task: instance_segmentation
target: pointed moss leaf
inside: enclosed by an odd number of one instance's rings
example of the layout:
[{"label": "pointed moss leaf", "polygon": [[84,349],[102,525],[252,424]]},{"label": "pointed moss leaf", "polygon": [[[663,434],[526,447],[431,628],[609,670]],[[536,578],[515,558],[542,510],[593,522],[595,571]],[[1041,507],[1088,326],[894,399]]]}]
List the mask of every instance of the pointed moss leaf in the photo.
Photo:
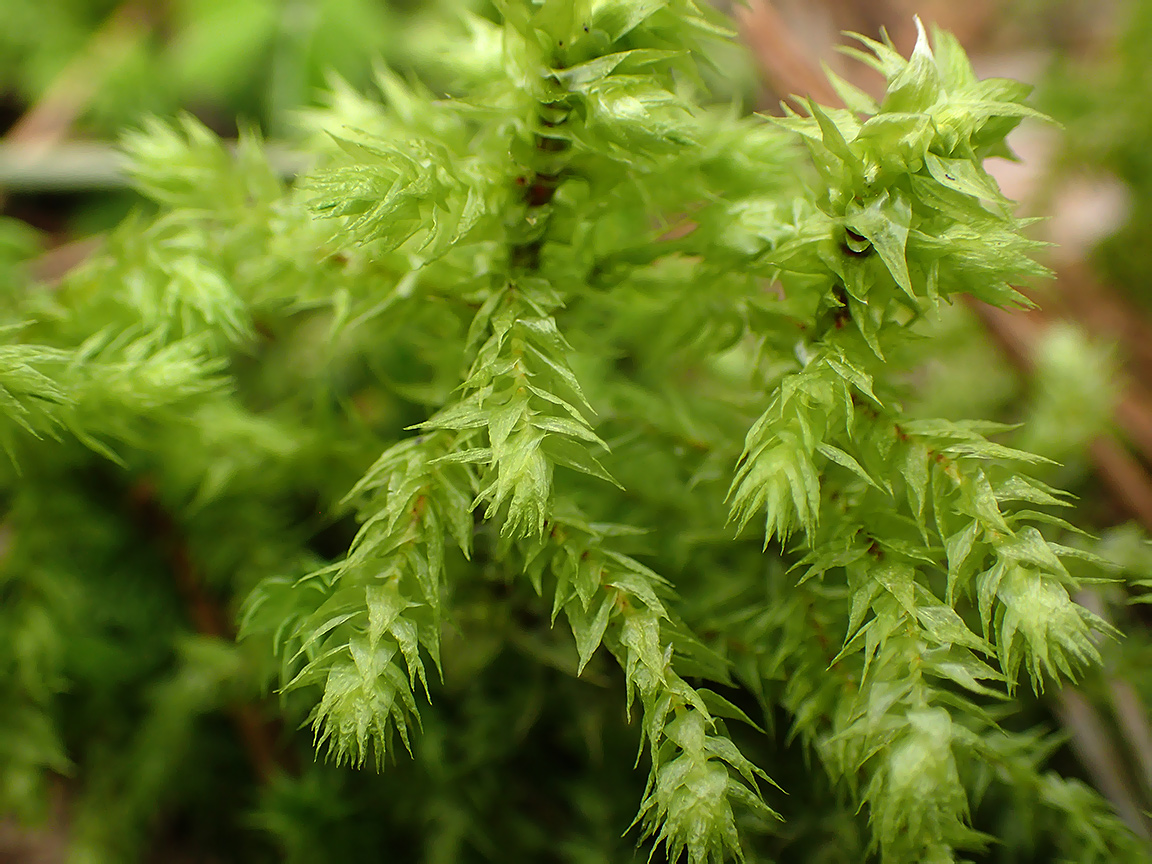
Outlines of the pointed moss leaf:
[{"label": "pointed moss leaf", "polygon": [[974,520],[968,523],[963,529],[948,537],[945,542],[948,566],[947,600],[950,605],[954,604],[957,590],[966,587],[966,569],[980,526],[978,522]]},{"label": "pointed moss leaf", "polygon": [[[862,170],[859,157],[849,146],[843,132],[829,114],[812,100],[808,100],[808,106],[811,114],[818,122],[821,134],[821,140],[825,147],[842,162],[849,172],[849,178],[855,178],[860,177]],[[855,126],[854,118],[840,112],[845,123]]]},{"label": "pointed moss leaf", "polygon": [[991,645],[971,631],[953,608],[940,604],[920,605],[916,610],[916,616],[925,633],[940,645],[961,645],[985,653],[991,653]]},{"label": "pointed moss leaf", "polygon": [[[939,561],[936,548],[901,538],[881,537],[876,537],[875,541],[878,547],[886,553],[893,552],[901,558],[913,562],[920,562],[932,567],[936,567]],[[904,521],[907,526],[911,528],[911,520],[905,521],[899,516],[894,514],[894,519]]]},{"label": "pointed moss leaf", "polygon": [[592,25],[606,34],[609,43],[615,42],[634,29],[655,13],[668,5],[668,0],[607,0],[596,4],[592,20]]},{"label": "pointed moss leaf", "polygon": [[369,617],[369,644],[373,649],[378,645],[383,634],[390,631],[393,623],[409,605],[399,595],[394,584],[390,583],[383,586],[369,586],[366,592],[366,601]]},{"label": "pointed moss leaf", "polygon": [[1004,560],[998,560],[991,568],[978,575],[976,579],[976,592],[978,608],[983,633],[988,637],[992,617],[993,605],[1008,568]]},{"label": "pointed moss leaf", "polygon": [[880,491],[887,491],[876,482],[852,456],[834,445],[823,443],[817,447],[818,452],[837,464],[847,469],[874,488]]},{"label": "pointed moss leaf", "polygon": [[539,398],[559,407],[569,414],[576,422],[586,424],[587,422],[583,414],[574,406],[556,395],[529,383],[525,385],[529,392]]},{"label": "pointed moss leaf", "polygon": [[904,421],[903,428],[907,431],[917,435],[940,439],[953,438],[963,440],[973,440],[981,436],[999,433],[1007,433],[1019,428],[1019,424],[1014,425],[990,420],[976,420],[956,421],[934,418]]},{"label": "pointed moss leaf", "polygon": [[855,387],[861,394],[866,396],[877,405],[882,404],[872,391],[872,378],[866,372],[843,355],[837,356],[830,356],[825,357],[826,364],[836,372],[838,376]]},{"label": "pointed moss leaf", "polygon": [[1035,527],[1027,526],[1018,531],[1012,538],[997,544],[997,553],[1007,560],[1030,564],[1048,573],[1069,578],[1067,571],[1049,544]]},{"label": "pointed moss leaf", "polygon": [[948,31],[932,27],[932,41],[937,65],[940,71],[943,86],[950,92],[959,92],[975,86],[979,81],[967,56],[956,37]]},{"label": "pointed moss leaf", "polygon": [[915,570],[909,565],[897,562],[883,562],[870,569],[870,576],[893,596],[908,615],[914,616],[918,613],[915,601]]},{"label": "pointed moss leaf", "polygon": [[982,460],[989,459],[1003,459],[1034,464],[1057,464],[1052,460],[1042,456],[1002,445],[986,440],[979,439],[959,442],[948,446],[943,452],[955,457],[974,457]]},{"label": "pointed moss leaf", "polygon": [[766,121],[801,135],[806,139],[805,144],[818,144],[820,152],[830,155],[830,151],[823,144],[820,125],[814,118],[801,116],[784,104],[782,107],[788,112],[782,118],[771,115],[762,115]]},{"label": "pointed moss leaf", "polygon": [[616,606],[614,598],[606,595],[594,612],[582,609],[578,604],[569,603],[564,606],[576,643],[579,657],[577,675],[581,674],[583,670],[600,644]]},{"label": "pointed moss leaf", "polygon": [[979,470],[965,479],[962,488],[969,508],[968,512],[982,523],[985,530],[990,530],[1006,535],[1010,534],[1011,530],[1005,521],[997,502],[991,486],[983,470]]},{"label": "pointed moss leaf", "polygon": [[857,145],[864,145],[885,170],[897,174],[905,174],[919,171],[926,153],[934,142],[935,127],[930,116],[918,113],[881,113],[867,119],[861,126],[856,138]]},{"label": "pointed moss leaf", "polygon": [[492,291],[486,298],[474,316],[470,324],[465,343],[465,353],[470,354],[481,343],[490,324],[494,313],[506,294],[502,291]]},{"label": "pointed moss leaf", "polygon": [[754,786],[757,777],[768,777],[763,770],[754,765],[743,755],[732,741],[724,737],[713,735],[709,735],[704,738],[704,751],[711,755],[719,758],[736,770],[748,784]]},{"label": "pointed moss leaf", "polygon": [[328,634],[345,623],[357,617],[361,614],[359,610],[355,610],[334,615],[326,618],[321,613],[325,611],[322,607],[317,614],[313,616],[314,622],[309,632],[308,639],[302,640],[298,650],[292,658],[294,660],[309,653],[314,646],[321,643]]},{"label": "pointed moss leaf", "polygon": [[[845,286],[848,291],[848,306],[853,323],[864,338],[868,346],[878,360],[884,363],[885,357],[879,339],[880,330],[882,325],[875,310],[856,294],[865,293],[861,291],[853,291],[850,286],[851,280],[846,280]],[[863,268],[853,268],[860,272]]]},{"label": "pointed moss leaf", "polygon": [[854,113],[871,116],[879,112],[879,106],[874,99],[865,92],[833,72],[827,64],[822,61],[821,65],[826,77],[836,93],[848,109]]},{"label": "pointed moss leaf", "polygon": [[999,682],[1004,680],[1004,676],[966,649],[953,646],[943,653],[932,651],[926,655],[926,668],[933,674],[949,679],[975,694],[1001,700],[1008,698],[1003,692],[986,686],[982,681],[990,681]]},{"label": "pointed moss leaf", "polygon": [[599,593],[605,573],[604,563],[600,556],[592,553],[586,555],[582,555],[576,569],[574,588],[583,608],[587,611],[593,598]]},{"label": "pointed moss leaf", "polygon": [[853,32],[844,34],[859,42],[872,53],[864,52],[850,46],[845,46],[838,48],[841,52],[857,58],[866,63],[887,79],[895,78],[906,66],[908,62],[888,41],[881,42],[861,34]]},{"label": "pointed moss leaf", "polygon": [[570,346],[558,329],[554,317],[548,316],[539,318],[529,317],[519,318],[516,322],[517,328],[523,332],[542,350],[552,354],[560,355],[571,350]]},{"label": "pointed moss leaf", "polygon": [[1066,557],[1081,560],[1106,573],[1114,573],[1120,568],[1119,564],[1089,550],[1068,546],[1061,544],[1045,541],[1045,545],[1056,555],[1062,558]]},{"label": "pointed moss leaf", "polygon": [[845,548],[838,548],[834,547],[821,550],[814,550],[804,559],[796,564],[795,568],[805,564],[811,565],[801,577],[798,584],[802,584],[815,577],[821,577],[829,570],[840,567],[845,567],[859,560],[867,553],[857,545],[850,545]]},{"label": "pointed moss leaf", "polygon": [[491,448],[471,448],[452,452],[436,459],[434,463],[489,464],[492,460],[492,452]]},{"label": "pointed moss leaf", "polygon": [[632,574],[628,574],[611,580],[610,586],[620,591],[626,596],[636,601],[662,619],[668,619],[668,613],[662,602],[657,597],[648,583]]},{"label": "pointed moss leaf", "polygon": [[930,477],[928,467],[929,458],[927,448],[917,442],[911,442],[907,448],[899,469],[906,485],[906,495],[918,525],[923,531],[924,523],[924,513],[927,496],[927,489]]},{"label": "pointed moss leaf", "polygon": [[935,104],[940,95],[939,71],[929,45],[927,35],[918,16],[915,20],[917,31],[917,39],[912,55],[902,69],[889,80],[881,108],[886,112],[925,112]]},{"label": "pointed moss leaf", "polygon": [[844,659],[862,651],[870,638],[870,632],[875,619],[869,621],[848,638],[846,638],[840,650],[827,664],[827,669],[832,669]]},{"label": "pointed moss leaf", "polygon": [[[728,797],[749,809],[753,815],[764,821],[785,821],[782,815],[768,806],[761,796],[748,787],[734,780],[730,780],[728,785],[727,792]],[[769,782],[775,787],[780,788],[775,782],[768,778]]]},{"label": "pointed moss leaf", "polygon": [[683,52],[653,49],[634,49],[601,56],[588,61],[565,68],[551,70],[551,74],[566,87],[578,91],[590,83],[606,77],[623,64],[631,71],[675,57],[681,56]]},{"label": "pointed moss leaf", "polygon": [[543,440],[541,447],[543,451],[555,464],[572,469],[612,484],[618,488],[623,488],[619,482],[612,477],[597,458],[589,453],[585,447],[569,438],[549,436]]},{"label": "pointed moss leaf", "polygon": [[849,646],[859,634],[859,630],[872,605],[873,601],[882,589],[880,584],[874,580],[866,580],[863,585],[853,586],[852,597],[852,603],[845,635],[845,643],[841,651],[841,655],[845,654]]},{"label": "pointed moss leaf", "polygon": [[490,444],[494,451],[503,456],[507,455],[505,445],[516,428],[522,424],[527,418],[527,399],[520,396],[515,396],[506,403],[489,410],[486,416],[486,422]]},{"label": "pointed moss leaf", "polygon": [[596,435],[586,423],[581,423],[567,417],[553,417],[545,415],[537,415],[530,418],[530,422],[534,427],[543,431],[585,441],[607,449],[607,445]]},{"label": "pointed moss leaf", "polygon": [[[1097,539],[1093,535],[1074,525],[1067,520],[1045,512],[1030,510],[1018,510],[1013,512],[1006,518],[1014,527],[1032,523],[1052,525],[1070,533],[1091,540]],[[1055,550],[1055,544],[1049,544]]]},{"label": "pointed moss leaf", "polygon": [[886,190],[865,205],[853,204],[846,210],[845,225],[870,241],[898,286],[910,297],[915,299],[906,258],[906,248],[911,218],[911,208],[905,198],[897,192],[890,193]]},{"label": "pointed moss leaf", "polygon": [[1006,207],[1007,203],[991,179],[978,165],[967,159],[958,159],[941,157],[928,152],[925,156],[925,164],[933,178],[942,185],[978,199],[990,201],[1002,209]]},{"label": "pointed moss leaf", "polygon": [[746,712],[721,695],[709,689],[702,688],[697,691],[701,699],[712,715],[718,717],[737,720],[762,733],[765,731],[749,717]]},{"label": "pointed moss leaf", "polygon": [[527,350],[535,358],[545,364],[546,368],[556,375],[569,389],[571,393],[577,397],[580,405],[584,407],[590,414],[596,414],[587,401],[577,379],[570,369],[544,354],[539,349],[532,345],[527,345]]},{"label": "pointed moss leaf", "polygon": [[476,400],[468,399],[453,404],[438,412],[429,420],[414,428],[429,429],[452,429],[461,430],[477,428],[481,428],[488,425],[488,414],[480,408]]},{"label": "pointed moss leaf", "polygon": [[[974,117],[983,119],[996,118],[1006,118],[1015,121],[1026,118],[1048,123],[1054,122],[1049,116],[1031,107],[1013,102],[990,99],[957,99],[952,102],[952,107],[966,110]],[[986,79],[982,84],[983,89],[990,90],[995,83],[995,79]],[[1022,99],[1030,92],[1030,88],[1024,87]],[[1008,82],[1015,91],[1018,82]],[[1005,132],[1016,125],[1014,121]]]},{"label": "pointed moss leaf", "polygon": [[1020,475],[1013,475],[995,486],[995,495],[998,501],[1026,501],[1033,504],[1050,506],[1069,507],[1073,505],[1065,498],[1069,497],[1067,493],[1049,486],[1037,480]]}]

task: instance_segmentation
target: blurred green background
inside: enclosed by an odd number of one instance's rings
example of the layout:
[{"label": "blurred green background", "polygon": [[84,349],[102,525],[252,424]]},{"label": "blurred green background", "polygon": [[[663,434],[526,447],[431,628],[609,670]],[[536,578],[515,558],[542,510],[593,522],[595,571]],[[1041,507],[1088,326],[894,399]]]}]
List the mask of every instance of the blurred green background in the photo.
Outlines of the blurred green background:
[{"label": "blurred green background", "polygon": [[[1095,547],[1146,579],[1152,559],[1139,530],[1152,528],[1152,178],[1152,0],[940,0],[759,0],[735,10],[747,50],[731,50],[710,74],[720,96],[769,113],[792,92],[821,96],[820,62],[873,92],[880,80],[834,51],[844,29],[876,36],[884,26],[901,52],[913,46],[913,15],[956,32],[982,75],[1008,75],[1036,84],[1036,103],[1061,125],[1026,124],[1012,140],[1023,162],[989,165],[1025,213],[1048,217],[1033,230],[1055,244],[1046,258],[1056,277],[1033,291],[1044,312],[1009,319],[958,304],[936,324],[937,355],[916,382],[931,414],[1030,422],[1018,443],[1063,463],[1049,481],[1077,491],[1084,516],[1103,536]],[[116,819],[101,825],[108,811],[80,803],[62,765],[53,809],[31,830],[0,814],[0,862],[60,861],[64,833],[84,837],[110,861],[142,854],[152,861],[277,860],[273,848],[295,849],[298,861],[376,859],[390,843],[401,861],[423,844],[424,861],[450,861],[478,814],[534,804],[537,762],[578,750],[578,742],[547,739],[548,719],[578,713],[571,705],[519,705],[522,694],[464,688],[431,711],[418,753],[428,771],[403,762],[386,779],[313,765],[292,783],[269,783],[252,804],[246,761],[220,707],[231,703],[234,655],[191,633],[173,654],[168,641],[186,616],[176,596],[157,591],[146,575],[165,568],[154,549],[119,539],[98,508],[73,512],[110,478],[73,476],[84,494],[61,495],[44,522],[84,526],[85,537],[72,539],[87,568],[117,562],[103,605],[83,610],[111,640],[67,646],[50,632],[20,631],[39,650],[73,652],[63,665],[86,683],[72,694],[64,737],[86,744],[85,763],[97,779],[83,794],[115,801]],[[485,0],[0,0],[0,296],[59,278],[133,208],[144,206],[118,176],[114,143],[149,117],[190,113],[226,139],[253,128],[285,155],[286,171],[307,136],[307,109],[338,97],[341,89],[371,90],[375,69],[383,64],[446,94],[456,92],[468,61],[468,14],[496,16]],[[1081,700],[1035,705],[1035,719],[1064,727],[1069,743],[1055,756],[1058,767],[1105,790],[1123,813],[1152,810],[1152,746],[1145,707],[1152,704],[1148,619],[1116,590],[1103,598],[1131,638],[1109,648],[1109,670],[1131,684],[1119,698],[1105,679],[1086,683]],[[596,860],[597,849],[631,850],[613,819],[640,795],[627,741],[608,739],[601,769],[613,775],[608,792],[574,768],[554,778],[585,804],[584,834],[602,845],[565,851],[555,860]],[[445,728],[497,738],[529,716],[540,722],[498,756],[525,781],[524,789],[491,789],[468,761],[468,743],[447,738]],[[419,823],[395,789],[410,789],[439,808],[433,824],[404,837],[375,822],[378,811],[393,808],[391,825]],[[525,652],[500,656],[496,679],[564,677]],[[579,705],[591,741],[617,703],[606,697]],[[546,819],[535,836],[516,841],[545,850],[554,839]],[[198,754],[200,772],[172,782],[191,752]],[[831,830],[795,817],[796,836]],[[83,717],[105,715],[104,728],[79,728]],[[64,560],[71,550],[64,542],[44,556]],[[1,629],[12,598],[0,594]],[[818,783],[798,796],[831,794]],[[21,778],[6,777],[2,785],[18,791]],[[1112,752],[1135,755],[1119,767]]]}]

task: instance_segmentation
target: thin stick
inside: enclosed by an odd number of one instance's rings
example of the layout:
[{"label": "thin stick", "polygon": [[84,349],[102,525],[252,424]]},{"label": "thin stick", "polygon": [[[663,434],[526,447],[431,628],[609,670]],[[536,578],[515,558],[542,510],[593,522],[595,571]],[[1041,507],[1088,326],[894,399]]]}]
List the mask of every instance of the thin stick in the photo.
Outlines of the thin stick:
[{"label": "thin stick", "polygon": [[[20,148],[28,159],[33,153],[63,141],[86,105],[90,102],[104,78],[104,70],[147,32],[137,0],[124,0],[92,36],[87,44],[59,74],[38,101],[10,127],[3,140],[5,145]],[[0,208],[4,203],[5,195],[14,187],[0,179]]]},{"label": "thin stick", "polygon": [[[110,143],[97,142],[73,143],[55,144],[47,147],[0,143],[0,189],[11,192],[42,192],[59,193],[82,192],[126,188],[131,180],[125,172],[125,160],[118,148]],[[268,142],[263,147],[271,164],[282,178],[291,179],[306,168],[307,160],[302,153]]]},{"label": "thin stick", "polygon": [[[132,509],[142,526],[166,553],[174,580],[196,629],[202,634],[232,642],[235,635],[224,613],[204,589],[186,543],[181,536],[175,521],[160,501],[155,490],[147,480],[140,480],[129,490]],[[276,740],[278,736],[275,726],[260,717],[254,705],[244,703],[233,706],[229,713],[241,739],[255,774],[262,783],[266,783],[276,772],[286,770],[286,764],[278,754]]]},{"label": "thin stick", "polygon": [[1062,688],[1057,697],[1057,711],[1064,725],[1074,731],[1072,746],[1091,775],[1097,786],[1112,803],[1123,820],[1134,832],[1146,840],[1152,839],[1148,824],[1136,803],[1136,798],[1125,778],[1124,761],[1114,746],[1099,717],[1089,702],[1073,688]]},{"label": "thin stick", "polygon": [[[1152,531],[1152,480],[1144,466],[1112,435],[1102,435],[1091,443],[1089,449],[1095,472],[1114,498],[1128,514],[1139,521],[1147,530]],[[967,298],[969,306],[984,324],[986,329],[1017,368],[1029,374],[1033,369],[1036,346],[1046,326],[1037,316],[1010,312]],[[1127,391],[1115,411],[1115,417],[1123,429],[1135,440],[1152,447],[1152,422],[1148,422],[1150,411],[1141,404],[1137,395]]]},{"label": "thin stick", "polygon": [[748,8],[737,9],[736,16],[742,28],[744,37],[754,52],[764,77],[774,92],[783,97],[794,95],[807,96],[829,107],[842,107],[841,101],[822,73],[799,48],[800,44],[780,14],[768,0],[749,0]]},{"label": "thin stick", "polygon": [[48,146],[64,139],[80,114],[89,103],[103,81],[107,67],[143,38],[148,29],[141,4],[135,0],[124,0],[91,37],[87,44],[59,74],[37,103],[12,126],[5,137],[8,142],[29,146]]},{"label": "thin stick", "polygon": [[[1124,679],[1109,675],[1108,688],[1116,719],[1140,768],[1139,774],[1146,794],[1152,791],[1152,731],[1147,712],[1134,688]],[[1108,608],[1097,591],[1083,590],[1076,595],[1076,600],[1108,623],[1113,624]]]},{"label": "thin stick", "polygon": [[126,185],[122,156],[113,146],[96,143],[66,143],[47,145],[38,142],[31,144],[3,142],[0,146],[0,188],[9,193],[59,193],[97,191],[122,188]]}]

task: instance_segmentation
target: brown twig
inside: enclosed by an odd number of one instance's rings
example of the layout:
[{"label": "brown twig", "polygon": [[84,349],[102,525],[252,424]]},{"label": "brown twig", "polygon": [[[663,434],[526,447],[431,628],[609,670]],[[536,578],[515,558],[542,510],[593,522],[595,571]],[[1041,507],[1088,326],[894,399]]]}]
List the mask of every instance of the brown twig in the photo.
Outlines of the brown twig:
[{"label": "brown twig", "polygon": [[1152,839],[1147,822],[1136,802],[1136,798],[1126,778],[1125,762],[1107,733],[1097,713],[1084,696],[1071,688],[1062,688],[1056,697],[1057,711],[1063,724],[1074,731],[1072,746],[1089,772],[1100,791],[1110,800],[1125,823],[1137,834],[1146,840]]},{"label": "brown twig", "polygon": [[10,128],[5,136],[6,142],[31,147],[49,146],[64,139],[84,108],[89,103],[103,81],[105,70],[134,43],[140,40],[148,30],[144,5],[137,0],[124,0],[92,36],[83,50],[62,70],[37,103]]},{"label": "brown twig", "polygon": [[1115,500],[1119,504],[1147,530],[1152,530],[1152,481],[1143,465],[1119,442],[1113,436],[1100,436],[1091,442],[1089,449],[1096,472]]},{"label": "brown twig", "polygon": [[[131,508],[142,527],[165,553],[176,585],[197,631],[206,636],[233,641],[235,635],[227,618],[220,607],[204,589],[186,543],[181,536],[175,521],[160,501],[154,488],[147,480],[139,480],[129,492]],[[261,782],[267,782],[275,773],[286,771],[288,767],[276,744],[278,733],[274,725],[262,719],[253,704],[237,704],[229,711],[255,774]]]},{"label": "brown twig", "polygon": [[781,97],[806,96],[830,107],[842,107],[842,103],[827,80],[798,46],[802,44],[794,36],[785,20],[768,0],[749,0],[748,7],[737,10],[736,16],[741,26],[745,40],[753,50],[765,79],[773,91]]},{"label": "brown twig", "polygon": [[1117,421],[1146,464],[1152,465],[1152,399],[1146,390],[1152,382],[1152,330],[1146,313],[1120,292],[1095,276],[1085,262],[1077,261],[1060,265],[1057,275],[1057,290],[1045,297],[1046,305],[1051,312],[1081,323],[1089,330],[1116,343],[1121,352],[1125,367],[1131,378],[1124,397],[1117,409]]},{"label": "brown twig", "polygon": [[[33,159],[47,148],[58,144],[67,137],[76,120],[95,94],[103,80],[105,68],[147,32],[145,5],[139,0],[124,0],[92,36],[86,45],[57,76],[37,102],[9,128],[2,140],[5,147],[21,154],[23,159]],[[0,210],[4,206],[8,188],[0,184]]]},{"label": "brown twig", "polygon": [[78,266],[90,257],[103,245],[104,239],[102,235],[97,235],[69,242],[53,247],[30,262],[29,271],[32,277],[38,284],[51,287],[60,282],[69,271]]},{"label": "brown twig", "polygon": [[[1117,502],[1147,529],[1152,531],[1152,479],[1143,465],[1113,435],[1101,435],[1090,444],[1090,454],[1095,472]],[[984,324],[986,329],[1017,368],[1029,374],[1033,369],[1036,347],[1047,325],[1044,318],[1036,313],[1025,314],[999,309],[966,297],[969,306]],[[1132,438],[1143,445],[1141,450],[1152,455],[1152,415],[1136,393],[1126,392],[1121,398],[1115,413],[1118,424]]]},{"label": "brown twig", "polygon": [[[1152,725],[1147,712],[1138,694],[1128,681],[1109,673],[1107,685],[1117,724],[1122,731],[1139,770],[1135,771],[1143,785],[1145,793],[1152,793]],[[1107,606],[1097,591],[1083,590],[1076,595],[1077,602],[1089,609],[1110,625],[1113,623]]]}]

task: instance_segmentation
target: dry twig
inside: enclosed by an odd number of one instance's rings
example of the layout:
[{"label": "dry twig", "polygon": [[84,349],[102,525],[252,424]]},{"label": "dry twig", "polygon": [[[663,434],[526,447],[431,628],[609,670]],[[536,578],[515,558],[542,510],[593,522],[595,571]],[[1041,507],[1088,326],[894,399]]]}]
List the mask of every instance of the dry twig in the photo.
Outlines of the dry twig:
[{"label": "dry twig", "polygon": [[[165,553],[176,585],[197,631],[202,634],[230,642],[234,641],[235,635],[224,612],[205,590],[187,546],[174,520],[157,496],[156,491],[147,480],[139,480],[129,492],[131,508],[140,525]],[[233,706],[229,713],[243,744],[254,772],[261,783],[268,781],[274,774],[288,767],[277,746],[278,732],[275,726],[261,718],[254,704],[241,703]]]},{"label": "dry twig", "polygon": [[144,5],[138,0],[124,0],[92,36],[87,44],[59,74],[37,103],[10,128],[5,137],[6,142],[31,148],[51,146],[65,139],[76,120],[98,90],[109,66],[146,35],[149,29]]}]

